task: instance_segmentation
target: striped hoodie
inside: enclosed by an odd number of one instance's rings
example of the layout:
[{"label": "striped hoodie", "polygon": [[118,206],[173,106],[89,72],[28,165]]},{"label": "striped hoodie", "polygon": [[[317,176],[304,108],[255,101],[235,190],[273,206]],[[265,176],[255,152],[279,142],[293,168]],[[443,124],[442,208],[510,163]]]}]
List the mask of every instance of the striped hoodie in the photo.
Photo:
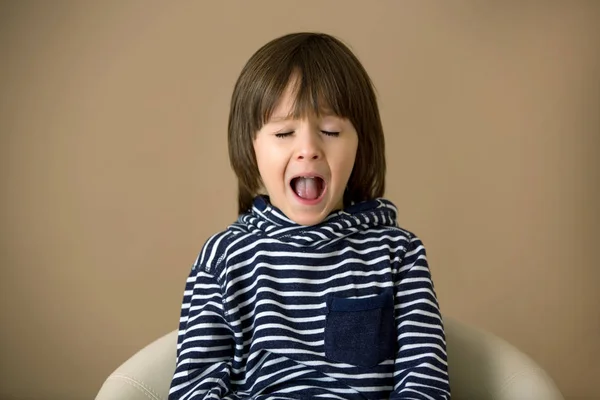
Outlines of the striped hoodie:
[{"label": "striped hoodie", "polygon": [[253,208],[225,230],[209,238],[203,247],[186,282],[178,335],[176,368],[170,387],[169,400],[230,399],[253,399],[260,400],[325,398],[330,399],[450,399],[445,338],[442,321],[423,245],[416,236],[396,225],[396,206],[384,199],[362,202],[332,213],[320,224],[309,227],[296,224],[268,202],[268,198],[259,196],[254,200]]}]

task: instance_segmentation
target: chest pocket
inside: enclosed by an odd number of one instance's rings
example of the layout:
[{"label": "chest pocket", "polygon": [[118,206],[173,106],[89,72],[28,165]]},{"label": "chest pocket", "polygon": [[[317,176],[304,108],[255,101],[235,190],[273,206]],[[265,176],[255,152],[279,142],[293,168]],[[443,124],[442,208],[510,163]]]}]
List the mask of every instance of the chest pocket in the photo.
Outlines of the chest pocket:
[{"label": "chest pocket", "polygon": [[372,367],[384,361],[395,357],[397,347],[394,314],[394,305],[393,290],[389,287],[382,294],[372,297],[358,299],[331,297],[327,298],[327,312],[325,332],[325,353],[327,358],[333,361],[346,363],[363,367]]}]

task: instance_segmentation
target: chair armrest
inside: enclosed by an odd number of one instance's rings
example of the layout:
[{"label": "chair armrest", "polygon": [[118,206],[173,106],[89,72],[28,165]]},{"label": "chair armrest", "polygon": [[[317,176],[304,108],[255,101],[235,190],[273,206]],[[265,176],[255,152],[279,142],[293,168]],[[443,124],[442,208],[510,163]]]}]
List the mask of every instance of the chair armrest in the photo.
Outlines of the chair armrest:
[{"label": "chair armrest", "polygon": [[167,400],[170,384],[175,370],[177,330],[174,330],[148,345],[139,351],[120,366],[106,379],[97,395],[95,400]]},{"label": "chair armrest", "polygon": [[447,341],[447,347],[450,382],[453,394],[452,399],[460,400],[565,400],[552,379],[537,363],[524,353],[506,341],[488,332],[463,323],[448,317],[444,315],[444,322]]}]

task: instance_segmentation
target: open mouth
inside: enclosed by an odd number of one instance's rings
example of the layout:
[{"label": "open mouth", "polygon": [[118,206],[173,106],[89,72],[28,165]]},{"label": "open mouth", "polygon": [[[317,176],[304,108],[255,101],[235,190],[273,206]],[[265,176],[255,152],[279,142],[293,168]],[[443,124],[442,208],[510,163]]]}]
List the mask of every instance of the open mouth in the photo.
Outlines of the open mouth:
[{"label": "open mouth", "polygon": [[305,176],[307,177],[300,176],[292,179],[290,183],[291,188],[296,194],[300,198],[304,200],[311,201],[319,199],[323,194],[325,190],[325,182],[323,178],[316,176]]}]

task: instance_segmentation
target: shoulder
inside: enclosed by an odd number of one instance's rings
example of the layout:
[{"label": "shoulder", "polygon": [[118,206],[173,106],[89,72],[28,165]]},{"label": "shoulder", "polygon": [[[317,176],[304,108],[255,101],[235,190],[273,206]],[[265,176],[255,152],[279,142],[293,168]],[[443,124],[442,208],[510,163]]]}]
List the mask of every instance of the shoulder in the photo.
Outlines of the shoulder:
[{"label": "shoulder", "polygon": [[399,214],[398,209],[393,202],[385,198],[376,199],[379,203],[378,209],[385,210],[391,217],[393,223],[382,227],[386,234],[392,236],[397,240],[402,240],[406,245],[406,249],[424,246],[421,239],[412,231],[402,226],[397,220]]},{"label": "shoulder", "polygon": [[204,272],[213,273],[217,270],[227,255],[236,237],[243,233],[236,224],[232,224],[224,230],[213,234],[205,241],[193,265],[193,270],[203,270]]},{"label": "shoulder", "polygon": [[401,259],[412,254],[418,249],[424,249],[422,241],[415,233],[400,226],[387,226],[382,229],[373,229],[370,234],[371,236],[375,235],[378,239],[377,243],[382,244],[389,244],[391,247]]},{"label": "shoulder", "polygon": [[427,253],[421,238],[411,231],[399,226],[387,226],[380,229],[374,228],[364,235],[369,236],[370,246],[387,246],[394,253],[396,260],[402,264],[410,263],[417,259],[426,259]]}]

